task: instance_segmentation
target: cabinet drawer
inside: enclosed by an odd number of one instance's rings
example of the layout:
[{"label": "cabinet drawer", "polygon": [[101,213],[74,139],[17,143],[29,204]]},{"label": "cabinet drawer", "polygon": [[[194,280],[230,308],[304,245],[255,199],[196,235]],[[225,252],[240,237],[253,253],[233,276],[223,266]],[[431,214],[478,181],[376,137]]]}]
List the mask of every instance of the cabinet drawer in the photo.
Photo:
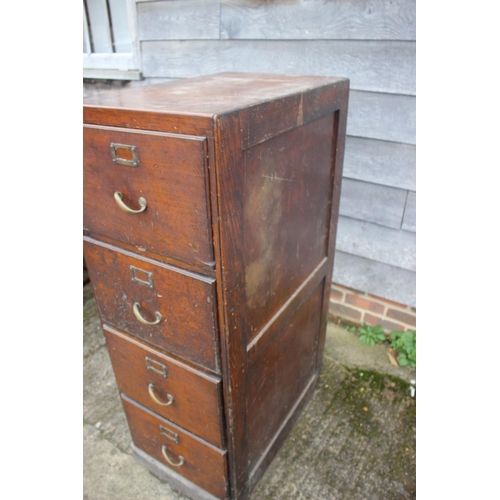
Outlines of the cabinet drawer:
[{"label": "cabinet drawer", "polygon": [[[205,138],[150,132],[132,131],[124,129],[86,125],[84,129],[84,228],[90,236],[103,235],[120,242],[136,246],[157,254],[175,258],[194,264],[213,261],[208,197],[208,185],[206,168],[207,148]],[[121,197],[121,204],[135,211],[142,209],[138,199],[143,198],[147,206],[142,213],[127,213],[114,196]]]},{"label": "cabinet drawer", "polygon": [[155,415],[147,409],[139,405],[122,394],[122,401],[127,418],[133,442],[137,447],[176,472],[220,499],[226,498],[227,486],[226,452],[216,448],[168,421]]},{"label": "cabinet drawer", "polygon": [[152,344],[178,355],[212,371],[219,373],[218,348],[216,333],[215,306],[215,280],[148,259],[100,242],[85,238],[84,245],[84,254],[102,321],[119,328]]},{"label": "cabinet drawer", "polygon": [[223,449],[222,430],[222,409],[220,379],[216,377],[207,375],[154,350],[127,336],[104,325],[104,331],[119,390],[136,401],[218,447]]}]

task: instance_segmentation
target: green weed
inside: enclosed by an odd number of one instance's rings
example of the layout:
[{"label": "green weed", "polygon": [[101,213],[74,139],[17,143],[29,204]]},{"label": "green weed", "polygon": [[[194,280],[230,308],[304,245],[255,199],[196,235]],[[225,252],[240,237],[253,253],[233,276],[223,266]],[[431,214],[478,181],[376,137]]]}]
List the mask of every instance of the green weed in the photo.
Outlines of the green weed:
[{"label": "green weed", "polygon": [[416,330],[409,330],[407,331],[393,331],[390,335],[390,346],[398,352],[398,362],[402,367],[407,365],[415,369],[416,367]]}]

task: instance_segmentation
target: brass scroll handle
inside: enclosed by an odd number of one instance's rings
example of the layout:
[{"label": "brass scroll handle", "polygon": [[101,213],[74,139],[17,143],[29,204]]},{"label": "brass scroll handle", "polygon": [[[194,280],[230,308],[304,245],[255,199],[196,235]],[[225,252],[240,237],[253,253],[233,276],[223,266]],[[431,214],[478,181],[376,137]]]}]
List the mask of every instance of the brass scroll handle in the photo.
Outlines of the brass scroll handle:
[{"label": "brass scroll handle", "polygon": [[167,406],[171,405],[174,401],[174,397],[170,394],[167,394],[167,402],[163,402],[159,399],[158,398],[155,393],[155,388],[154,386],[151,382],[148,387],[148,391],[150,396],[153,401],[159,405],[163,406]]},{"label": "brass scroll handle", "polygon": [[160,312],[155,312],[156,321],[151,322],[145,319],[142,315],[140,311],[140,304],[136,301],[133,306],[133,312],[138,321],[145,325],[154,325],[159,324],[162,319],[162,316]]},{"label": "brass scroll handle", "polygon": [[167,451],[167,449],[165,445],[162,445],[162,453],[167,462],[171,465],[175,467],[178,467],[184,464],[185,460],[184,457],[183,457],[179,455],[178,459],[180,460],[176,463],[171,460],[168,456]]},{"label": "brass scroll handle", "polygon": [[138,200],[138,202],[141,207],[140,209],[136,210],[134,210],[128,207],[123,201],[123,195],[122,193],[118,191],[114,193],[114,198],[117,204],[124,212],[132,214],[136,214],[141,213],[145,211],[147,207],[147,202],[145,198],[141,196]]}]

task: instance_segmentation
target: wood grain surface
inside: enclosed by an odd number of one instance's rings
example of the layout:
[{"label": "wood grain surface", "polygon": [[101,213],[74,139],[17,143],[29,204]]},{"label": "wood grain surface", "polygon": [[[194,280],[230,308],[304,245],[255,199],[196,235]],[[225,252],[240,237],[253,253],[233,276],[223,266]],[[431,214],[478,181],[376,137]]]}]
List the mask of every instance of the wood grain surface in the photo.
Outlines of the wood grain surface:
[{"label": "wood grain surface", "polygon": [[[89,98],[86,116],[100,126],[125,122],[133,131],[140,122],[143,136],[159,137],[146,131],[174,129],[177,114],[181,128],[204,131],[196,144],[203,145],[204,157],[197,165],[179,155],[180,170],[202,169],[205,189],[203,194],[214,264],[212,271],[193,272],[194,260],[181,253],[187,265],[173,266],[134,251],[127,239],[112,244],[96,231],[95,238],[85,237],[85,256],[114,361],[125,408],[135,446],[163,464],[162,447],[174,432],[178,438],[167,444],[169,456],[184,463],[175,470],[216,497],[246,500],[286,438],[317,384],[324,346],[330,285],[335,253],[350,82],[345,78],[227,73]],[[178,390],[179,406],[184,399],[200,404],[189,417],[174,408],[159,410],[146,398],[151,373],[144,371],[142,358],[147,354],[173,376],[157,383],[161,397]],[[163,319],[156,325],[142,325],[132,311],[136,302],[149,322],[160,312]],[[194,183],[185,189],[195,205],[201,186]],[[149,248],[156,248],[154,238],[166,238],[165,230],[156,225]],[[181,216],[174,232],[187,231],[185,219]],[[222,399],[214,410],[214,393],[220,386]],[[222,421],[225,435],[217,441],[217,427]],[[162,195],[165,179],[154,185]],[[142,233],[140,224],[129,237]],[[171,429],[162,436],[158,426]],[[220,373],[220,379],[201,372]],[[160,145],[154,152],[164,158]],[[155,181],[154,176],[139,192]],[[209,117],[213,129],[206,129]]]},{"label": "wood grain surface", "polygon": [[353,2],[346,2],[342,0],[312,0],[268,2],[257,2],[253,0],[221,0],[221,38],[232,39],[289,39],[296,40],[325,39],[392,40],[416,40],[416,0],[397,0],[389,2],[382,0],[365,0]]},{"label": "wood grain surface", "polygon": [[415,242],[416,236],[415,232],[397,230],[386,227],[380,225],[341,216],[339,219],[338,232],[337,249],[341,251],[391,265],[411,271],[416,271],[416,246]]},{"label": "wood grain surface", "polygon": [[416,144],[416,98],[408,95],[395,95],[372,92],[364,92],[352,90],[350,94],[350,108],[347,130],[347,134],[351,136],[368,138],[414,145]]},{"label": "wood grain surface", "polygon": [[191,0],[187,2],[183,0],[170,0],[159,2],[143,2],[137,3],[137,19],[138,31],[137,35],[140,40],[191,39],[218,39],[220,32],[220,0]]},{"label": "wood grain surface", "polygon": [[[216,327],[214,279],[191,273],[140,257],[121,249],[87,238],[84,242],[84,254],[102,321],[115,326],[152,344],[215,372],[220,370]],[[149,287],[132,280],[131,266],[142,271],[140,275],[151,273],[154,287]],[[154,322],[156,313],[160,313],[162,318],[158,325],[143,325],[134,314],[133,307],[136,302],[140,305],[141,314],[147,321]]]},{"label": "wood grain surface", "polygon": [[[211,241],[211,225],[208,204],[208,186],[206,160],[207,151],[204,138],[155,133],[134,132],[124,129],[86,125],[84,129],[84,228],[91,236],[104,235],[149,251],[156,254],[173,257],[193,263],[205,263],[213,261],[213,253]],[[135,147],[139,164],[136,168],[114,163],[110,149],[111,142]],[[124,204],[137,211],[140,207],[138,201],[142,196],[148,204],[144,213],[130,214],[120,208],[114,198],[116,192],[122,193]],[[118,154],[123,155],[126,150],[122,148]]]},{"label": "wood grain surface", "polygon": [[[108,348],[119,390],[123,393],[154,412],[172,421],[187,430],[220,448],[224,449],[223,422],[220,379],[210,376],[156,350],[104,324],[104,331]],[[149,384],[154,386],[154,395],[162,402],[168,402],[168,395],[173,396],[173,403],[167,406],[159,405],[149,394]]]},{"label": "wood grain surface", "polygon": [[[289,431],[293,421],[315,384],[310,369],[316,370],[320,367],[326,321],[325,291],[329,286],[333,262],[340,193],[347,112],[348,81],[344,80],[314,88],[304,88],[301,96],[279,99],[218,117],[216,124],[216,156],[220,219],[219,224],[221,263],[217,278],[221,286],[218,290],[219,316],[224,316],[225,327],[221,334],[224,392],[225,396],[231,493],[234,498],[247,498]],[[278,358],[293,365],[297,352],[290,348],[278,356],[266,355],[285,334],[299,339],[302,334],[309,353],[303,360],[309,368],[307,381],[302,378],[287,403],[293,415],[281,413],[272,404],[265,407],[280,415],[270,417],[270,427],[266,430],[257,424],[251,429],[258,433],[266,431],[264,438],[252,434],[249,427],[257,415],[250,415],[248,393],[259,388],[259,382],[254,385],[250,374],[279,370]],[[314,284],[322,283],[314,299],[315,309],[321,311],[314,326],[299,315],[300,306],[315,289]],[[293,387],[291,371],[287,383]],[[292,115],[296,126],[290,130]],[[307,341],[313,336],[314,347]],[[268,397],[264,387],[262,397]],[[275,130],[284,130],[276,136]],[[271,321],[274,327],[266,327]]]},{"label": "wood grain surface", "polygon": [[219,72],[247,72],[264,73],[272,68],[273,72],[294,75],[311,75],[324,76],[337,75],[350,78],[352,89],[379,92],[414,95],[416,90],[415,77],[415,67],[416,49],[415,42],[403,41],[374,41],[366,42],[354,40],[314,40],[306,41],[284,40],[208,40],[204,41],[190,40],[185,41],[174,40],[170,41],[142,41],[142,70],[145,77],[154,77],[189,78]]},{"label": "wood grain surface", "polygon": [[[122,395],[122,400],[134,444],[140,449],[220,499],[227,499],[227,473],[226,452],[218,449],[177,426],[173,423],[154,414],[125,396]],[[162,452],[162,447],[165,447],[165,451],[169,459],[174,463],[181,463],[181,456],[184,460],[181,466],[172,466],[165,458]],[[177,441],[165,435],[177,437]]]},{"label": "wood grain surface", "polygon": [[359,137],[347,137],[344,164],[344,177],[391,187],[416,191],[416,146]]},{"label": "wood grain surface", "polygon": [[364,221],[399,230],[401,227],[407,199],[407,190],[400,189],[364,182],[344,178],[342,190],[340,210],[340,215],[355,219]]}]

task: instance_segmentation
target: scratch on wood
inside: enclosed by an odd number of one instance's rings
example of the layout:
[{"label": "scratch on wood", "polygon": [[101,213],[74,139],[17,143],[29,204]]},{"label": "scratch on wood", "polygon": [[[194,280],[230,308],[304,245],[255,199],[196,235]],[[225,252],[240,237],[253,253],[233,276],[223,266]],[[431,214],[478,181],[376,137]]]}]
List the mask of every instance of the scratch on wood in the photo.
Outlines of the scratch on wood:
[{"label": "scratch on wood", "polygon": [[215,267],[216,262],[214,261],[212,261],[206,262],[200,259],[195,256],[196,260],[197,260],[203,264],[208,266],[211,267]]},{"label": "scratch on wood", "polygon": [[296,180],[292,179],[282,178],[278,177],[275,175],[272,176],[262,175],[262,177],[268,178],[272,180],[277,180],[291,182],[297,182]]},{"label": "scratch on wood", "polygon": [[297,126],[302,126],[303,124],[303,93],[301,93],[300,100],[297,117]]}]

